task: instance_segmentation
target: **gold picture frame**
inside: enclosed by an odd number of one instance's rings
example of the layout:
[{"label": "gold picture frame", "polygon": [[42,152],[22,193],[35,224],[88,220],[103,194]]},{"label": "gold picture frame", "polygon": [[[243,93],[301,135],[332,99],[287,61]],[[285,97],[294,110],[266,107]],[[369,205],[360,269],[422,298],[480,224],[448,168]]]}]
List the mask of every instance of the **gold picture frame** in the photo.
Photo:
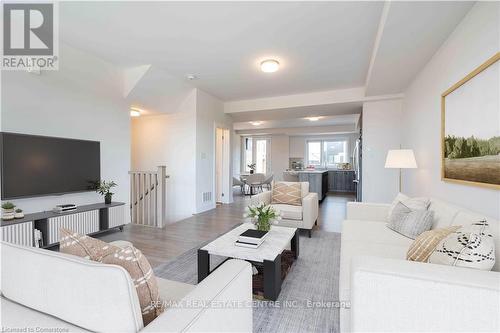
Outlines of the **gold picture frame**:
[{"label": "gold picture frame", "polygon": [[[454,137],[450,139],[450,134],[446,132],[446,97],[451,94],[478,75],[500,60],[500,52],[497,53],[447,90],[441,96],[441,180],[443,181],[461,184],[477,186],[495,189],[500,189],[500,183],[497,183],[495,172],[491,177],[494,183],[479,181],[471,179],[450,178],[450,174],[464,173],[460,176],[464,178],[466,173],[473,178],[479,178],[483,177],[473,171],[480,162],[488,166],[492,164],[495,171],[496,159],[500,158],[500,154],[496,156],[494,155],[471,155],[479,157],[461,158],[446,158],[446,150],[450,155],[450,142]],[[489,160],[471,161],[475,159],[484,159],[491,156],[493,162],[489,162]],[[470,167],[468,165],[459,167],[459,163],[468,163],[476,166]],[[458,165],[452,167],[452,162]],[[480,175],[488,174],[486,171]],[[493,139],[498,138],[494,135]],[[459,139],[466,139],[465,138],[457,138]],[[447,143],[445,139],[449,140]]]}]

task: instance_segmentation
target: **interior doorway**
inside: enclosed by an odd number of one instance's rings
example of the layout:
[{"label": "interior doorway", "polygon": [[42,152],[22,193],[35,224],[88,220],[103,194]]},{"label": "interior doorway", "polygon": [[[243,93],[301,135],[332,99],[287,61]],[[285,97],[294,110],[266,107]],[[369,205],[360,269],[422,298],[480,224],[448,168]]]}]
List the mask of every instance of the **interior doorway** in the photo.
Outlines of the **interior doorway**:
[{"label": "interior doorway", "polygon": [[231,181],[230,172],[230,149],[229,130],[222,128],[216,128],[215,162],[215,181],[216,203],[230,203],[230,192],[231,188],[230,179]]}]

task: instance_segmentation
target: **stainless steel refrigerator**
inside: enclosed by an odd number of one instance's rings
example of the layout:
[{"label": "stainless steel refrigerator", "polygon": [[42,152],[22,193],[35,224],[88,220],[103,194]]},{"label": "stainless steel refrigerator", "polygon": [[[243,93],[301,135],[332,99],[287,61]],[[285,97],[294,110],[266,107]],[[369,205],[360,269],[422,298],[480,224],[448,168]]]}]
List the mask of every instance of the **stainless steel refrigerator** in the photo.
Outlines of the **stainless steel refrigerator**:
[{"label": "stainless steel refrigerator", "polygon": [[360,134],[360,138],[356,140],[352,158],[354,171],[355,173],[355,177],[353,181],[356,186],[356,201],[361,202],[362,200],[362,144],[362,138]]}]

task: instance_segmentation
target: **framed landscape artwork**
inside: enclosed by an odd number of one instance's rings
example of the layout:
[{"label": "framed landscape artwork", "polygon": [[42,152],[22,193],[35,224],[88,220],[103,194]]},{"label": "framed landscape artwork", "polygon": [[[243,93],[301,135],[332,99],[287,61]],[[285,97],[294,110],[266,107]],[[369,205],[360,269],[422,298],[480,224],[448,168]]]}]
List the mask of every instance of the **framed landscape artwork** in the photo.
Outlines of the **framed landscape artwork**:
[{"label": "framed landscape artwork", "polygon": [[442,180],[447,181],[500,189],[500,60],[500,51],[441,95],[441,114],[442,118],[441,135],[441,143],[442,157],[441,170]]}]

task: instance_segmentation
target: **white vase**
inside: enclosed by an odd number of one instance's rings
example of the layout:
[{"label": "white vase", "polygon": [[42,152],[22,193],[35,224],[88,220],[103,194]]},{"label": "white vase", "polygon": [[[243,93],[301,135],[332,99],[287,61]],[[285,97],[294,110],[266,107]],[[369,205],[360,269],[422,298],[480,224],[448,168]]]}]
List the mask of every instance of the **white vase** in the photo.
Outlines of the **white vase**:
[{"label": "white vase", "polygon": [[16,213],[14,214],[14,218],[18,219],[23,218],[24,218],[24,213],[22,212],[20,213]]},{"label": "white vase", "polygon": [[7,220],[9,220],[14,219],[15,213],[14,214],[14,209],[2,209],[2,219]]}]

